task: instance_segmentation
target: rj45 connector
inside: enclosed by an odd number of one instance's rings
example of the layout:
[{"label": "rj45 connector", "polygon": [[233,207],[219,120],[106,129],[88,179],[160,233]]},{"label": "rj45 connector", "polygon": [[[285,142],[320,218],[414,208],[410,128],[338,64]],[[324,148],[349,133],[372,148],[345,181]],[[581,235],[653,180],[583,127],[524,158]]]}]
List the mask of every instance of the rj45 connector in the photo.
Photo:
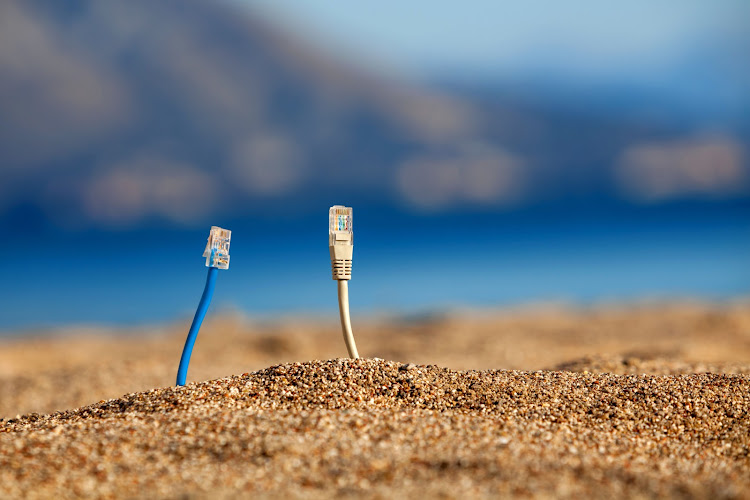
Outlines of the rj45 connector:
[{"label": "rj45 connector", "polygon": [[231,231],[217,226],[212,226],[210,232],[206,246],[203,255],[206,259],[206,267],[214,267],[225,270],[228,269],[230,260],[229,251],[231,236]]}]

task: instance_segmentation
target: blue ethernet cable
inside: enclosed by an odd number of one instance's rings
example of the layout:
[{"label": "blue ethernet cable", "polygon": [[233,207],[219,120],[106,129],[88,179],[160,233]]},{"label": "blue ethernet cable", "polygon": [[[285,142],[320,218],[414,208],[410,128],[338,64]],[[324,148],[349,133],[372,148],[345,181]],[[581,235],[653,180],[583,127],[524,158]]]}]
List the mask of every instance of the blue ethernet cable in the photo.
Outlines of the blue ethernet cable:
[{"label": "blue ethernet cable", "polygon": [[187,337],[182,353],[178,370],[176,382],[176,386],[185,386],[188,368],[194,344],[203,321],[212,299],[219,269],[228,269],[229,263],[229,247],[231,235],[231,231],[216,226],[212,226],[206,247],[203,255],[206,259],[206,265],[208,269],[206,284]]},{"label": "blue ethernet cable", "polygon": [[188,368],[194,344],[212,298],[218,272],[218,268],[214,267],[209,267],[208,272],[207,279],[203,293],[190,328],[183,350],[181,357],[177,376],[176,385],[181,386],[185,386]]}]

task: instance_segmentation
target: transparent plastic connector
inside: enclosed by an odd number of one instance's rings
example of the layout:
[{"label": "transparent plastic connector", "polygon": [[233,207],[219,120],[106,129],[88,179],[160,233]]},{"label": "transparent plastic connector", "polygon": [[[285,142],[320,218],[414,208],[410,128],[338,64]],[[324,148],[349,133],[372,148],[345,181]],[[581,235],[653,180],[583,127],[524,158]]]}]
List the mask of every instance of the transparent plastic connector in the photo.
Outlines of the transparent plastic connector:
[{"label": "transparent plastic connector", "polygon": [[217,226],[212,226],[210,232],[205,250],[202,256],[206,257],[206,267],[215,267],[219,269],[228,269],[230,260],[229,251],[231,236],[231,230],[224,229]]},{"label": "transparent plastic connector", "polygon": [[353,232],[352,228],[353,208],[339,205],[334,205],[329,210],[329,246],[340,245],[353,245]]}]

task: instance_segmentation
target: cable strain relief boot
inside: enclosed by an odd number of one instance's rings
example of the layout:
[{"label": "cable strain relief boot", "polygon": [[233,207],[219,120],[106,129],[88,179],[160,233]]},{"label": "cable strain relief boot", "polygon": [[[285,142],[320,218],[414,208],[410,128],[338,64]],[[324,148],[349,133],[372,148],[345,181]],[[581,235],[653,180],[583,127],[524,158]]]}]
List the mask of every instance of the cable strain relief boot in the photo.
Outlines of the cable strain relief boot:
[{"label": "cable strain relief boot", "polygon": [[352,260],[350,259],[337,259],[332,261],[332,280],[351,280]]},{"label": "cable strain relief boot", "polygon": [[353,245],[331,245],[329,247],[331,260],[332,276],[333,280],[351,280]]}]

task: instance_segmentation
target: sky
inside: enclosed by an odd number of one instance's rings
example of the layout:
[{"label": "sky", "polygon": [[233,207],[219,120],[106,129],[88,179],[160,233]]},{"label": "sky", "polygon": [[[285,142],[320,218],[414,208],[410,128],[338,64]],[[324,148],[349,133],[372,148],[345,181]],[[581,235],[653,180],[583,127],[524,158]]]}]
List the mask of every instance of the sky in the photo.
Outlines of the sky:
[{"label": "sky", "polygon": [[432,0],[366,0],[358,2],[332,2],[325,0],[235,0],[287,24],[306,35],[311,34],[330,48],[346,54],[366,54],[373,59],[403,72],[429,75],[444,72],[490,75],[555,67],[582,74],[622,77],[634,71],[642,78],[671,69],[664,67],[676,64],[700,51],[721,51],[725,45],[736,45],[738,37],[747,41],[746,19],[750,19],[750,3],[743,0],[631,0],[627,2],[603,2],[599,0],[533,0],[519,1],[473,0],[462,2],[436,2]]}]

